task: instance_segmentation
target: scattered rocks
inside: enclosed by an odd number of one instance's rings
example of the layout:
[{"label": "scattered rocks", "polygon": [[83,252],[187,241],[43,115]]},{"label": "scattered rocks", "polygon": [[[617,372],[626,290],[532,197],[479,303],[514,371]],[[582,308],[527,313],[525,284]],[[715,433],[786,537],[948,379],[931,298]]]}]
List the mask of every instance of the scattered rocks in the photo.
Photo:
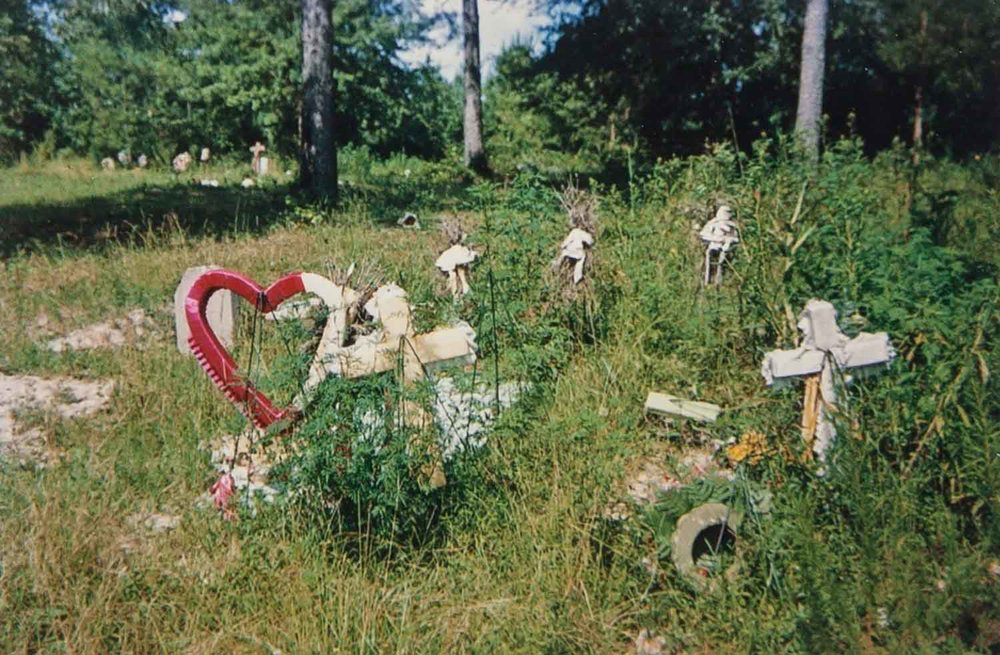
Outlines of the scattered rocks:
[{"label": "scattered rocks", "polygon": [[[674,466],[668,468],[664,456],[645,458],[627,468],[624,484],[626,498],[632,505],[641,506],[654,503],[660,495],[690,484],[699,478],[712,475],[728,479],[734,478],[734,472],[717,465],[713,456],[719,447],[715,445],[705,447],[693,448],[679,453],[676,457]],[[619,501],[611,504],[602,512],[605,518],[619,521],[628,519],[632,510],[629,503]]]},{"label": "scattered rocks", "polygon": [[626,483],[626,493],[633,502],[640,505],[653,503],[659,495],[680,487],[682,483],[679,479],[669,473],[658,463],[648,460],[641,463],[631,475],[627,476]]},{"label": "scattered rocks", "polygon": [[146,336],[154,327],[153,321],[143,309],[137,309],[130,312],[123,318],[95,324],[72,332],[64,337],[54,339],[46,342],[46,348],[53,352],[58,352],[96,349],[101,348],[119,348],[130,342]]},{"label": "scattered rocks", "polygon": [[139,513],[131,515],[128,519],[128,523],[134,527],[138,528],[140,527],[153,534],[159,534],[167,532],[178,527],[181,520],[180,516],[153,512]]},{"label": "scattered rocks", "polygon": [[477,384],[475,388],[467,391],[460,390],[451,378],[443,377],[435,382],[433,414],[441,433],[441,445],[443,457],[447,459],[464,448],[481,448],[485,443],[487,429],[496,420],[497,398],[499,394],[499,409],[503,410],[511,406],[525,390],[525,385],[514,383],[505,383],[500,385],[498,390],[487,384]]},{"label": "scattered rocks", "polygon": [[272,502],[279,491],[267,483],[267,477],[272,467],[284,459],[288,454],[276,448],[266,451],[257,447],[263,436],[261,430],[249,429],[236,435],[224,435],[210,445],[211,460],[214,467],[220,474],[231,474],[233,487],[238,491],[248,491],[251,496],[261,495],[268,502]]},{"label": "scattered rocks", "polygon": [[655,636],[652,632],[647,629],[642,629],[635,638],[634,643],[634,651],[635,655],[665,655],[666,651],[666,642],[663,637]]},{"label": "scattered rocks", "polygon": [[20,430],[15,417],[17,412],[32,410],[53,412],[63,418],[70,418],[91,415],[108,405],[115,383],[108,381],[86,381],[63,377],[48,378],[26,375],[0,375],[0,459],[19,463],[38,462],[44,463],[52,453],[48,452],[45,436],[40,429]]}]

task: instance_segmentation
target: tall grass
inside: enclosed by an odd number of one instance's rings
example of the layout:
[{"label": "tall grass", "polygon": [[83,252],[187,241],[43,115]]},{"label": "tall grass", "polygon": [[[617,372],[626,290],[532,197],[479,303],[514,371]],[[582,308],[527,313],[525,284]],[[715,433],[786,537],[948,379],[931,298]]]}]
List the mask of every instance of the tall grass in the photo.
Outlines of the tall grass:
[{"label": "tall grass", "polygon": [[[184,197],[196,214],[204,201],[175,186],[177,222],[168,229],[157,220],[147,238],[31,249],[7,259],[0,289],[1,370],[114,378],[119,386],[108,414],[54,425],[54,442],[66,453],[61,463],[39,471],[4,468],[0,480],[0,651],[14,653],[402,652],[619,653],[642,626],[656,630],[676,652],[963,652],[992,649],[1000,621],[989,563],[1000,558],[996,365],[997,293],[995,251],[972,236],[995,232],[998,201],[987,183],[996,164],[931,162],[916,170],[891,152],[871,162],[851,141],[834,145],[815,170],[802,167],[776,143],[760,142],[750,157],[722,148],[634,173],[629,189],[601,188],[600,230],[587,289],[569,295],[548,267],[566,227],[553,189],[533,174],[467,188],[444,168],[403,161],[347,167],[360,192],[340,211],[302,206],[276,193],[265,231],[203,232],[185,216]],[[367,522],[339,523],[313,506],[282,502],[227,524],[194,502],[213,480],[207,454],[197,444],[239,427],[233,412],[192,361],[175,353],[167,302],[184,267],[207,262],[245,271],[265,283],[290,270],[316,270],[364,258],[409,290],[422,328],[458,316],[477,326],[485,371],[532,384],[530,395],[498,422],[484,451],[449,464],[449,486],[437,493],[410,487],[398,499],[359,476],[352,485],[373,491],[374,504],[402,501],[414,519],[408,534]],[[764,432],[771,450],[761,462],[736,467],[739,481],[772,494],[773,510],[743,523],[735,555],[741,574],[712,593],[695,593],[664,559],[654,577],[639,562],[655,553],[655,534],[641,521],[609,526],[603,509],[623,495],[623,472],[644,457],[667,462],[695,439],[733,440],[750,427]],[[845,332],[887,330],[900,354],[891,368],[848,389],[826,477],[804,462],[798,428],[799,391],[767,391],[757,373],[763,351],[795,343],[794,316],[811,296],[836,303]],[[145,349],[54,355],[40,348],[33,319],[46,311],[67,330],[137,305],[154,311],[162,334]],[[473,272],[474,297],[453,307],[432,265],[441,241],[433,230],[414,232],[388,227],[392,213],[413,201],[433,227],[436,211],[458,212],[471,223],[471,240],[485,255]],[[701,250],[693,231],[723,199],[734,207],[744,238],[722,289],[700,289]],[[652,389],[721,404],[727,411],[709,428],[661,426],[642,417],[642,399]],[[33,205],[57,222],[87,194],[71,174],[53,173],[60,186],[0,199],[0,206]],[[127,517],[154,509],[182,515],[180,528],[157,538],[133,527]],[[933,197],[955,190],[947,231],[937,228]],[[344,492],[321,466],[300,471],[321,488]],[[215,196],[219,216],[236,212],[235,197]],[[382,196],[379,184],[412,179]],[[370,393],[352,385],[335,393]]]}]

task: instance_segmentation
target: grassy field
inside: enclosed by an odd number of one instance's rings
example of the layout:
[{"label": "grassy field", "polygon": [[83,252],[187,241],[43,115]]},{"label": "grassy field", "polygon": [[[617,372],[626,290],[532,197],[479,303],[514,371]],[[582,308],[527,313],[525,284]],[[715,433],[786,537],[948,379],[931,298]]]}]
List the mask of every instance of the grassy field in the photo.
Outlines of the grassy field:
[{"label": "grassy field", "polygon": [[[452,166],[403,160],[345,165],[344,203],[336,210],[306,204],[282,182],[240,190],[241,172],[225,165],[179,177],[163,171],[100,171],[84,161],[0,169],[0,335],[0,372],[115,380],[117,390],[107,411],[84,420],[35,415],[59,457],[44,468],[0,466],[0,653],[627,653],[642,628],[664,639],[662,653],[999,652],[1000,639],[1000,430],[997,425],[997,306],[998,162],[928,162],[915,172],[902,156],[870,161],[844,142],[813,173],[762,145],[750,158],[720,148],[705,156],[662,163],[620,188],[593,184],[601,199],[597,247],[586,288],[571,294],[549,268],[567,226],[551,182],[535,176],[470,184]],[[408,289],[421,327],[461,317],[478,329],[482,372],[531,384],[531,391],[495,425],[486,448],[449,463],[447,487],[429,492],[404,483],[394,492],[381,481],[377,456],[352,525],[329,509],[339,484],[308,466],[284,481],[328,490],[323,503],[292,498],[242,511],[231,523],[197,502],[216,478],[202,443],[239,430],[242,421],[197,365],[174,349],[172,294],[185,267],[209,263],[245,272],[265,284],[292,270],[323,272],[359,261]],[[626,497],[626,479],[649,461],[668,467],[698,444],[737,441],[749,429],[764,433],[767,447],[759,461],[728,462],[724,447],[714,458],[735,473],[735,481],[714,480],[704,493],[742,500],[770,496],[769,512],[752,503],[732,554],[740,573],[701,593],[673,570],[660,520],[678,507],[678,498],[618,522],[605,509]],[[824,478],[804,456],[798,425],[802,389],[767,390],[759,375],[762,353],[795,344],[795,315],[811,296],[835,302],[846,332],[888,330],[900,356],[884,374],[853,384],[838,421],[840,436]],[[40,315],[58,335],[138,308],[148,310],[157,333],[120,350],[52,353],[41,347]],[[734,206],[744,238],[724,287],[700,289],[701,250],[693,231],[722,200]],[[473,297],[453,305],[433,264],[445,242],[437,227],[441,216],[461,216],[483,257],[473,270]],[[726,410],[714,425],[667,424],[643,416],[643,400],[650,389],[719,404]],[[154,536],[130,519],[146,511],[179,515],[178,528]],[[419,213],[425,229],[403,231],[394,221],[409,207]],[[305,443],[309,453],[331,448],[321,433]],[[202,176],[220,179],[221,188],[200,187]],[[383,507],[393,508],[393,522],[377,519]]]}]

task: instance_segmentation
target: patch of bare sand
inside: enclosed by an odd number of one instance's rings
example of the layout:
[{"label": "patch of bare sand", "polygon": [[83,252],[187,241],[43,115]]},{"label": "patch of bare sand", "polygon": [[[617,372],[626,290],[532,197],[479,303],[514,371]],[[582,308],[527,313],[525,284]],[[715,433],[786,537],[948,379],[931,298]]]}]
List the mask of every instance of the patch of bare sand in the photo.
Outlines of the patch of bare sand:
[{"label": "patch of bare sand", "polygon": [[135,343],[153,331],[154,325],[152,320],[143,309],[137,309],[128,313],[125,317],[98,323],[76,330],[65,336],[51,340],[46,343],[46,348],[54,352],[63,352],[69,350],[88,350],[102,348],[119,348],[129,343]]},{"label": "patch of bare sand", "polygon": [[46,378],[28,375],[5,375],[0,372],[0,460],[8,460],[20,463],[44,463],[52,454],[42,431],[36,428],[19,429],[15,413],[33,410],[54,413],[63,418],[70,418],[91,415],[105,407],[109,401],[115,384],[110,381],[86,381],[66,377]]}]

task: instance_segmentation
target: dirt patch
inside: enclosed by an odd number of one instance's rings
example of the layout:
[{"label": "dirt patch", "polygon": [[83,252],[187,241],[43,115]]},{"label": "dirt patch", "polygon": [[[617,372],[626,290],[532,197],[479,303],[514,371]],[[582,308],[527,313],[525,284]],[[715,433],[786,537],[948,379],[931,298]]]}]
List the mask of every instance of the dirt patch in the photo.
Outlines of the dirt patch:
[{"label": "dirt patch", "polygon": [[45,462],[52,454],[42,430],[37,428],[19,429],[16,417],[19,412],[32,411],[51,412],[63,418],[71,418],[93,414],[106,406],[109,401],[115,384],[109,381],[86,381],[63,377],[55,378],[44,378],[26,375],[0,375],[0,460],[10,460],[18,463]]},{"label": "dirt patch", "polygon": [[660,495],[691,483],[697,479],[708,476],[716,476],[730,479],[734,476],[732,472],[716,463],[715,457],[719,444],[700,447],[693,447],[673,453],[670,459],[664,451],[636,460],[626,468],[626,475],[623,483],[625,500],[613,502],[604,511],[604,517],[614,520],[624,520],[631,516],[631,506],[642,506],[654,503]]},{"label": "dirt patch", "polygon": [[137,343],[153,330],[154,324],[152,320],[143,309],[137,309],[128,313],[125,317],[95,324],[72,332],[66,336],[48,341],[45,347],[54,352],[62,352],[70,350],[88,350],[102,348],[119,348],[129,343]]}]

